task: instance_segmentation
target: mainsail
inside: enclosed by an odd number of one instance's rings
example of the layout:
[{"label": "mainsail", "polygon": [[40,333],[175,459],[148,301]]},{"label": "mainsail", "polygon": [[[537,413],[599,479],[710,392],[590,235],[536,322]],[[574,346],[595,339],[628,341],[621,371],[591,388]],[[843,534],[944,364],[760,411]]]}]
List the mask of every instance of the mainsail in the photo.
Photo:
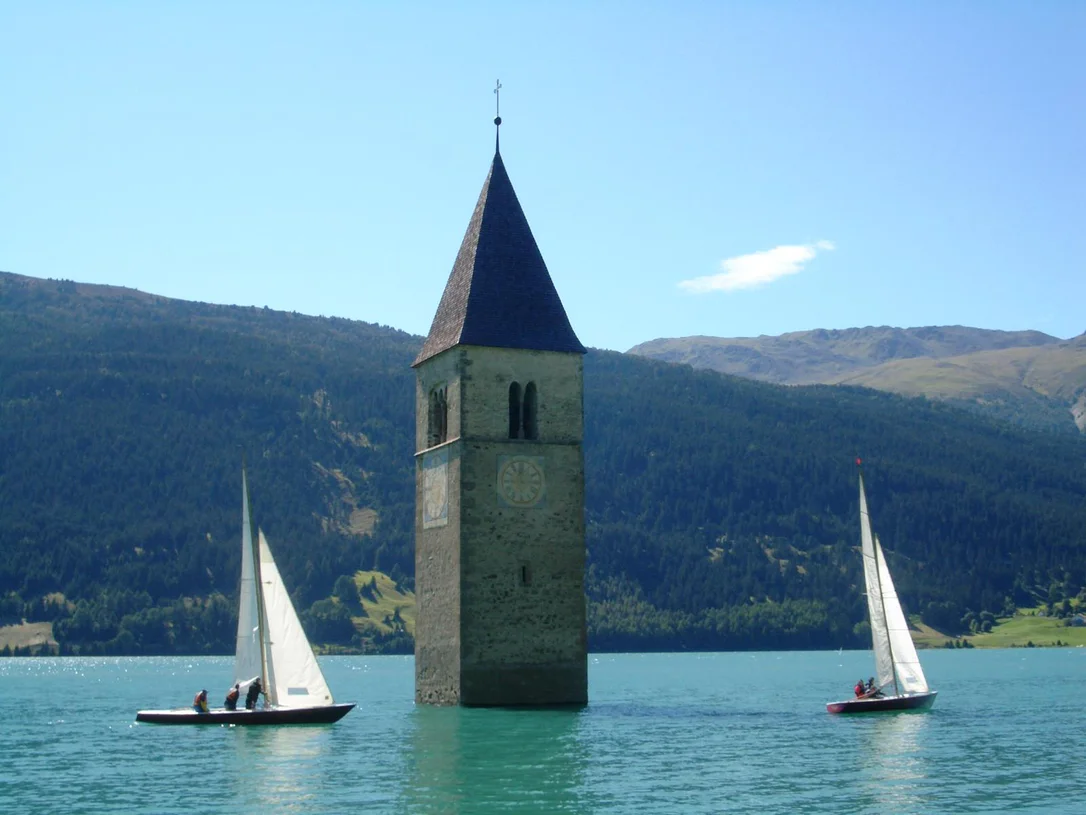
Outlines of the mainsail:
[{"label": "mainsail", "polygon": [[886,689],[893,688],[893,694],[925,692],[928,687],[879,541],[873,534],[861,474],[859,483],[860,489],[861,540],[869,617],[874,651],[878,687]]},{"label": "mainsail", "polygon": [[242,513],[242,545],[240,598],[235,657],[234,682],[246,685],[263,672],[256,576],[256,551],[253,536],[246,475],[244,467],[242,473],[243,500]]},{"label": "mainsail", "polygon": [[860,504],[861,542],[869,617],[876,667],[876,679],[879,687],[893,686],[894,682],[893,660],[882,595],[879,588],[880,582],[879,560],[876,552],[863,483],[862,474],[860,480]]}]

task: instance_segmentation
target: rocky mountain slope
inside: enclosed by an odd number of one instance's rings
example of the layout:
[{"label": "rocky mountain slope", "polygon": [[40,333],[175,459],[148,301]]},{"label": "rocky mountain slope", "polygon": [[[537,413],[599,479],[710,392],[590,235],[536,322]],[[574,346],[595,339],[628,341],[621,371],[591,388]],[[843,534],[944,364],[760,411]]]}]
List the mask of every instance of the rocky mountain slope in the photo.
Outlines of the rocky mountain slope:
[{"label": "rocky mountain slope", "polygon": [[1033,428],[1065,432],[1086,431],[1086,334],[1067,341],[1035,331],[997,331],[956,326],[901,329],[883,326],[837,330],[818,330],[749,338],[690,337],[654,340],[637,345],[627,353],[779,384],[846,384],[873,388],[909,396],[925,396],[946,401]]}]

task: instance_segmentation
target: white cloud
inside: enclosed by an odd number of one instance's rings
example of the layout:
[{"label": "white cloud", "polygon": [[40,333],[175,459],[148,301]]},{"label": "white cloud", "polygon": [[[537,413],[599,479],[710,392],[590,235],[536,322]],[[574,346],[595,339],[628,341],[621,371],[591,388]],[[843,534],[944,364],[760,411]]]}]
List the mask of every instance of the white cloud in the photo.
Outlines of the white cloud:
[{"label": "white cloud", "polygon": [[698,294],[716,291],[730,291],[755,287],[767,284],[784,276],[798,273],[820,252],[834,250],[834,243],[823,240],[812,244],[779,246],[772,249],[727,259],[721,262],[721,273],[680,281],[679,287],[691,293]]}]

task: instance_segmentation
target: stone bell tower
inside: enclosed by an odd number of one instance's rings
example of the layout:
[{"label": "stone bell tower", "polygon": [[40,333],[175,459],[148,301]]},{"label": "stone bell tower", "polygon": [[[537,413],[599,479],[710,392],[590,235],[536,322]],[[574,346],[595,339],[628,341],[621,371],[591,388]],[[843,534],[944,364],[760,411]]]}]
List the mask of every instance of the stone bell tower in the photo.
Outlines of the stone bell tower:
[{"label": "stone bell tower", "polygon": [[587,703],[583,426],[583,347],[573,331],[497,150],[422,350],[416,360],[416,702],[483,706],[574,705]]}]

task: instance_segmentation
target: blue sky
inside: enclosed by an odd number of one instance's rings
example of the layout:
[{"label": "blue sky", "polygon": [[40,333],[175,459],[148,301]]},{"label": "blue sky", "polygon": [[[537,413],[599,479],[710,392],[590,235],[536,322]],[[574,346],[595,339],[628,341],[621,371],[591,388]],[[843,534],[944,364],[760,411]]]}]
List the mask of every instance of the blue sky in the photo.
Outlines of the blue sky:
[{"label": "blue sky", "polygon": [[1065,338],[1086,332],[1086,2],[809,3],[803,2],[376,3],[0,2],[0,271],[120,285],[173,297],[349,317],[426,334],[493,154],[494,80],[501,77],[502,155],[574,327],[586,345],[622,350],[651,338],[693,335],[748,336],[817,328],[959,324],[998,329],[1036,329]]}]

